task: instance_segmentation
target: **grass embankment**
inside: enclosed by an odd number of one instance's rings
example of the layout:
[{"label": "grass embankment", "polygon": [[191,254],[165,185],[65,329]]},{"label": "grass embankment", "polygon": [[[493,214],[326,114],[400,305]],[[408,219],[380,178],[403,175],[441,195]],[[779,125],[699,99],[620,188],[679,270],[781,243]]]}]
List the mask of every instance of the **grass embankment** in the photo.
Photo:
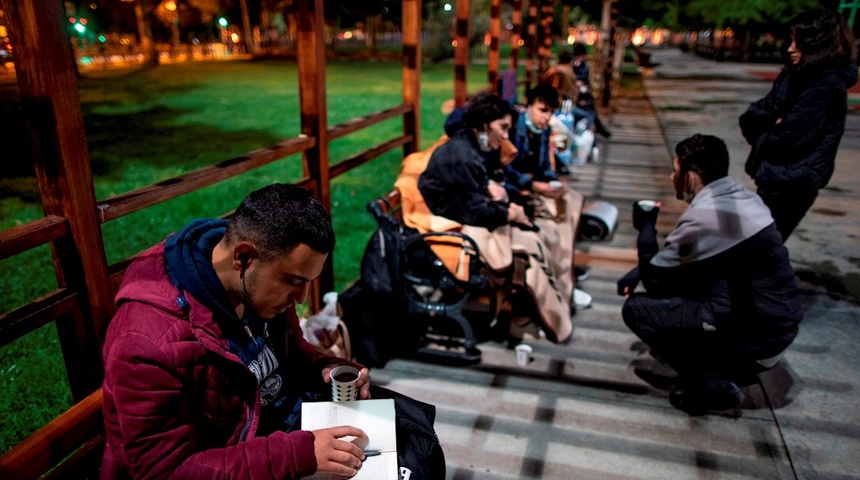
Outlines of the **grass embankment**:
[{"label": "grass embankment", "polygon": [[[296,64],[280,61],[232,61],[170,65],[137,72],[88,72],[80,80],[81,98],[97,198],[102,199],[179,175],[299,135],[300,129]],[[7,450],[72,404],[55,327],[50,324],[0,349],[0,407],[4,420],[0,426],[0,451]],[[112,263],[149,247],[194,218],[218,216],[233,209],[249,191],[270,183],[295,181],[301,174],[301,157],[296,155],[222,183],[102,225],[108,261]],[[338,241],[335,256],[336,289],[340,290],[357,277],[360,258],[375,224],[364,208],[367,202],[391,189],[402,157],[398,149],[334,180],[332,214]],[[401,63],[395,62],[354,63],[338,61],[327,64],[328,113],[331,125],[401,103]],[[0,311],[8,311],[56,288],[50,252],[47,246],[0,262]],[[441,135],[444,118],[439,105],[452,96],[454,74],[450,64],[422,66],[421,143],[424,148]],[[5,229],[43,216],[34,180],[17,178],[0,181],[0,228]],[[401,121],[392,120],[333,142],[330,150],[333,163],[401,133]],[[485,85],[486,65],[470,68],[470,91]],[[7,158],[7,162],[29,162],[26,158]]]}]

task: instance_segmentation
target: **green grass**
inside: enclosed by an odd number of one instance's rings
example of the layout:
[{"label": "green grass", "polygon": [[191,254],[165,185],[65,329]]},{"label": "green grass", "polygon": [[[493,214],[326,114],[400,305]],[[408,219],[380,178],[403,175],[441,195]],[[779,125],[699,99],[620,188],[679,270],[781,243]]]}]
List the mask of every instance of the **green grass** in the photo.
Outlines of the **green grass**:
[{"label": "green grass", "polygon": [[[97,199],[103,199],[291,138],[300,132],[296,64],[273,60],[261,61],[206,62],[162,66],[152,70],[132,72],[85,72],[79,83]],[[50,324],[0,349],[0,407],[4,420],[0,426],[0,451],[7,450],[70,406],[71,398],[55,327]],[[157,242],[193,218],[218,216],[233,209],[249,191],[270,183],[295,181],[301,174],[301,157],[296,155],[232,179],[103,225],[103,234],[109,263],[128,257]],[[367,202],[391,189],[399,167],[401,153],[398,149],[333,180],[333,219],[338,243],[334,254],[336,289],[341,290],[359,275],[359,261],[375,224],[365,209]],[[329,125],[353,118],[401,103],[401,64],[397,62],[357,62],[337,61],[327,64],[327,78]],[[0,308],[6,312],[56,288],[50,249],[43,247],[0,262]],[[439,105],[453,95],[453,67],[449,64],[424,64],[421,89],[421,145],[427,147],[441,135],[444,118]],[[3,179],[0,183],[0,228],[6,229],[43,216],[34,181],[26,179]],[[401,133],[401,121],[392,120],[334,141],[330,149],[333,163]],[[482,88],[486,81],[486,66],[477,65],[469,69],[470,90]],[[29,162],[27,158],[11,158],[16,162]]]}]

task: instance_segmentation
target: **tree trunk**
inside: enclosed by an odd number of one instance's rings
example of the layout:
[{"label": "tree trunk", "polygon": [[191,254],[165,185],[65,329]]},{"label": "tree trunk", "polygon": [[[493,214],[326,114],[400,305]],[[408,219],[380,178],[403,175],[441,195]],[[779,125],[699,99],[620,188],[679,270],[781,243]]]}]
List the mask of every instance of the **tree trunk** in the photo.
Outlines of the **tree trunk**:
[{"label": "tree trunk", "polygon": [[376,15],[368,16],[366,19],[367,33],[367,44],[369,47],[371,57],[376,57],[378,53],[378,37],[380,28],[382,21],[382,17],[381,13]]},{"label": "tree trunk", "polygon": [[157,66],[159,62],[158,54],[156,50],[149,19],[149,0],[137,0],[134,7],[135,14],[137,22],[138,33],[140,40],[140,47],[144,58],[143,63],[144,66]]},{"label": "tree trunk", "polygon": [[247,54],[254,54],[256,50],[253,36],[247,4],[247,0],[240,0],[240,6],[242,18],[245,50]]}]

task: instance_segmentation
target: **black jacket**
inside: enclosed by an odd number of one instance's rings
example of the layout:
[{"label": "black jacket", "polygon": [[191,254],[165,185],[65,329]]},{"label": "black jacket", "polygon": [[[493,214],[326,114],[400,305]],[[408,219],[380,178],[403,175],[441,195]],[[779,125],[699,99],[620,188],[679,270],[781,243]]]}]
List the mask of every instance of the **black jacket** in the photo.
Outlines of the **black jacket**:
[{"label": "black jacket", "polygon": [[[796,337],[803,312],[796,291],[794,272],[788,260],[788,254],[774,223],[736,247],[714,257],[672,268],[660,268],[643,261],[640,249],[640,277],[649,294],[660,297],[680,296],[702,302],[712,314],[714,322],[722,332],[731,337],[755,358],[769,358],[784,350]],[[654,239],[654,254],[657,243]]]},{"label": "black jacket", "polygon": [[804,73],[788,70],[783,71],[775,81],[771,92],[759,101],[752,103],[748,109],[740,118],[740,126],[743,134],[752,148],[744,169],[755,181],[758,187],[764,189],[797,190],[816,190],[826,186],[834,171],[834,163],[839,142],[844,132],[847,109],[847,89],[857,83],[858,73],[856,65],[851,65],[845,68],[828,68],[815,72]]},{"label": "black jacket", "polygon": [[506,203],[491,201],[488,195],[487,185],[491,177],[496,175],[501,165],[495,165],[483,155],[472,131],[465,129],[458,132],[449,140],[434,151],[426,168],[419,178],[418,187],[429,208],[433,213],[464,224],[482,227],[492,230],[502,225],[508,224],[508,208]]}]

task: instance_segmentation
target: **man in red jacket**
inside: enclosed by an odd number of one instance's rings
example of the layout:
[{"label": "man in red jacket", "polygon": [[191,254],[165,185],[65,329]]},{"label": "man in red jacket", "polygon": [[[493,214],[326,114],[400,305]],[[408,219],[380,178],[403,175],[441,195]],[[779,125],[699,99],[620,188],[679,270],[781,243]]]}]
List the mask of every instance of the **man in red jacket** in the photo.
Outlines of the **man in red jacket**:
[{"label": "man in red jacket", "polygon": [[[119,310],[109,326],[104,351],[104,412],[107,440],[101,478],[225,478],[272,479],[299,478],[321,471],[352,477],[365,457],[360,445],[367,435],[357,428],[344,426],[310,432],[295,429],[301,400],[312,398],[310,392],[325,392],[332,366],[348,362],[322,354],[303,339],[294,304],[305,300],[309,282],[319,275],[335,241],[330,219],[322,205],[304,190],[294,185],[276,184],[257,190],[244,199],[230,220],[197,220],[143,254],[128,268],[116,299]],[[364,366],[354,364],[360,371],[360,398],[369,398],[369,372]],[[342,439],[347,436],[358,437],[353,443]]]}]

